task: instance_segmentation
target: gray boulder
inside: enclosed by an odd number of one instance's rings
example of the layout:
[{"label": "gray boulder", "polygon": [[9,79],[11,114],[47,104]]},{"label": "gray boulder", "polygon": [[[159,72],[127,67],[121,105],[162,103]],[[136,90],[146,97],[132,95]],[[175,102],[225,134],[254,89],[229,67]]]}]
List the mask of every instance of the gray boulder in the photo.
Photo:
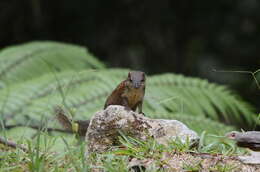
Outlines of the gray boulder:
[{"label": "gray boulder", "polygon": [[93,152],[102,152],[107,150],[115,145],[119,145],[118,139],[120,135],[120,132],[124,133],[125,135],[140,139],[141,140],[146,140],[151,137],[155,139],[158,143],[162,144],[167,145],[168,141],[178,138],[183,142],[189,140],[192,145],[197,144],[199,140],[197,133],[191,130],[184,124],[176,120],[154,119],[149,118],[135,112],[127,110],[122,106],[112,105],[104,110],[97,112],[92,118],[86,134],[86,140],[88,143],[86,152],[90,153]]}]

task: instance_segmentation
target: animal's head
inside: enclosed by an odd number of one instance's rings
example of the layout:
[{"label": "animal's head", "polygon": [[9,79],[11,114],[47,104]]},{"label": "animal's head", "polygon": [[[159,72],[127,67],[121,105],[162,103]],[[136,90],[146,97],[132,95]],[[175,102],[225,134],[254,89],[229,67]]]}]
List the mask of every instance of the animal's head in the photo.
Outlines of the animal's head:
[{"label": "animal's head", "polygon": [[145,83],[146,77],[144,72],[138,71],[132,71],[128,73],[127,81],[129,86],[129,87],[137,89],[142,88],[146,87],[145,86]]},{"label": "animal's head", "polygon": [[240,133],[241,132],[235,131],[233,131],[228,133],[224,136],[230,139],[235,140]]}]

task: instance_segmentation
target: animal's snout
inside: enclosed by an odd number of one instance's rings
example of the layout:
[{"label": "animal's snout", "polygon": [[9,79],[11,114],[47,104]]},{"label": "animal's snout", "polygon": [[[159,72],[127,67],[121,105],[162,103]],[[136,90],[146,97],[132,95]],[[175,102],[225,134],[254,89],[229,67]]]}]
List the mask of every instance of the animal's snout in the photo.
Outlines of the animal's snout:
[{"label": "animal's snout", "polygon": [[140,87],[141,84],[137,82],[136,81],[133,85],[135,89],[136,87],[136,89]]}]

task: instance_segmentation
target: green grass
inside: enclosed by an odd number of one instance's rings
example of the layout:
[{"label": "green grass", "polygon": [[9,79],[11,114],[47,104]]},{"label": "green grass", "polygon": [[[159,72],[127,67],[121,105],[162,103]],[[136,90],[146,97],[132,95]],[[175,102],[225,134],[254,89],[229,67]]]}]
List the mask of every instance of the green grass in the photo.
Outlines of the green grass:
[{"label": "green grass", "polygon": [[[168,164],[167,159],[163,161],[162,160],[165,153],[172,154],[181,154],[189,152],[200,153],[209,153],[213,154],[220,153],[226,155],[232,155],[243,154],[244,152],[239,149],[231,142],[223,138],[215,138],[215,142],[210,144],[205,144],[208,139],[213,139],[208,135],[202,133],[201,137],[202,141],[200,143],[198,148],[190,148],[188,142],[184,143],[180,142],[179,140],[171,141],[168,146],[161,145],[157,143],[152,139],[145,141],[141,141],[130,137],[124,136],[120,137],[121,147],[113,147],[110,151],[99,154],[94,154],[96,153],[89,154],[87,160],[85,160],[85,151],[86,143],[78,141],[75,136],[71,135],[62,134],[51,135],[45,132],[38,131],[32,139],[25,136],[18,139],[17,142],[26,144],[29,150],[27,154],[18,149],[10,149],[0,144],[0,171],[12,171],[16,172],[25,171],[53,171],[57,172],[64,171],[75,171],[79,172],[84,171],[88,171],[93,168],[99,168],[109,172],[118,171],[128,171],[128,161],[133,158],[135,158],[139,160],[152,159],[153,163],[149,167],[149,171],[164,171],[158,168]],[[183,164],[183,168],[191,171],[199,168],[198,164],[191,165],[187,164]],[[222,171],[227,171],[232,167],[226,166],[216,165],[215,169]]]}]

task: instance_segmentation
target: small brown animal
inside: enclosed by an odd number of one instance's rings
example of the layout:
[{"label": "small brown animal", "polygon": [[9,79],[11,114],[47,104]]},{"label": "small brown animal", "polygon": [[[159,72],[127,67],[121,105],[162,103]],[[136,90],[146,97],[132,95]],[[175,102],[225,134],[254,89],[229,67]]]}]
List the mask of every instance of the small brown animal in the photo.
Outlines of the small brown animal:
[{"label": "small brown animal", "polygon": [[251,150],[250,153],[252,155],[246,156],[238,156],[238,159],[244,163],[247,164],[255,164],[259,165],[260,163],[260,131],[253,131],[241,132],[233,131],[226,134],[226,137],[230,139],[235,140],[238,147],[248,148]]},{"label": "small brown animal", "polygon": [[241,132],[233,131],[226,134],[227,139],[228,138],[236,141],[237,146],[241,147],[248,148],[254,151],[260,151],[260,132],[258,131],[253,131]]},{"label": "small brown animal", "polygon": [[[107,99],[105,103],[104,108],[105,109],[110,105],[120,105],[124,106],[127,110],[131,110],[136,111],[137,107],[139,113],[143,113],[142,110],[143,99],[145,94],[145,83],[146,77],[144,72],[138,71],[132,71],[128,73],[128,75],[127,79],[121,82],[110,95]],[[55,113],[56,113],[56,117],[63,127],[71,131],[73,127],[72,120],[69,120],[62,110],[58,108]],[[90,121],[89,120],[81,121],[76,121],[74,122],[78,128],[76,132],[81,136],[85,136]]]},{"label": "small brown animal", "polygon": [[134,71],[133,72],[129,72],[127,79],[121,82],[111,94],[107,99],[104,108],[104,110],[107,106],[112,105],[120,105],[124,106],[128,109],[135,111],[138,106],[139,113],[142,113],[142,109],[143,99],[145,92],[145,72]]}]

